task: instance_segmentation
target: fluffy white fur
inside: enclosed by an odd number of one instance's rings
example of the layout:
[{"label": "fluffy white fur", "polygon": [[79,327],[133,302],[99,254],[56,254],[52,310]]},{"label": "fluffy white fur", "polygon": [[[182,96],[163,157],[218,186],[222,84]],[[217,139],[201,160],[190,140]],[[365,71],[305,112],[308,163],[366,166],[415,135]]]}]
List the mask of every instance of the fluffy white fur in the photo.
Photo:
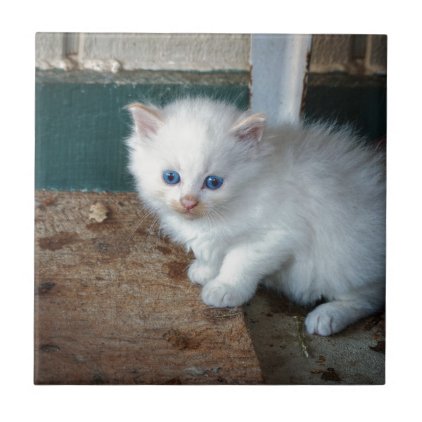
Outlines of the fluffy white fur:
[{"label": "fluffy white fur", "polygon": [[[175,241],[181,243],[194,252],[196,258],[188,270],[190,281],[203,285],[202,298],[206,304],[217,307],[238,306],[250,300],[260,282],[275,288],[299,304],[313,304],[322,300],[326,301],[308,314],[304,324],[309,333],[329,335],[339,331],[355,321],[376,311],[383,306],[385,278],[385,179],[383,154],[376,153],[359,142],[347,128],[338,130],[326,125],[285,125],[264,130],[264,115],[243,113],[232,106],[202,98],[180,100],[161,109],[135,104],[129,106],[134,122],[134,132],[127,142],[130,155],[130,170],[135,179],[138,192],[145,205],[159,216],[162,229]],[[217,175],[225,178],[222,187],[216,190],[204,189],[203,182],[207,175]],[[161,175],[164,170],[176,170],[181,176],[180,184],[172,185],[165,184]],[[180,206],[180,199],[195,198],[199,205],[189,211]]]}]

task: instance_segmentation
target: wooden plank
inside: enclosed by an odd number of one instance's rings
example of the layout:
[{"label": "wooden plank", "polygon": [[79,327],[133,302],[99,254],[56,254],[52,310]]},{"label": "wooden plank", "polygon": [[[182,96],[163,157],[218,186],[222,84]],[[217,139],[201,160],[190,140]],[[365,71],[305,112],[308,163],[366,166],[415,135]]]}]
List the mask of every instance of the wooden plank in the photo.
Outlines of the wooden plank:
[{"label": "wooden plank", "polygon": [[[134,193],[119,193],[43,192],[36,192],[35,291],[35,384],[254,384],[262,382],[258,361],[245,325],[242,309],[212,309],[202,303],[199,296],[200,290],[186,279],[186,271],[190,258],[184,251],[158,234],[156,221],[141,208]],[[101,221],[101,213],[97,213],[97,222],[89,207],[99,201],[107,211],[105,220]]]}]

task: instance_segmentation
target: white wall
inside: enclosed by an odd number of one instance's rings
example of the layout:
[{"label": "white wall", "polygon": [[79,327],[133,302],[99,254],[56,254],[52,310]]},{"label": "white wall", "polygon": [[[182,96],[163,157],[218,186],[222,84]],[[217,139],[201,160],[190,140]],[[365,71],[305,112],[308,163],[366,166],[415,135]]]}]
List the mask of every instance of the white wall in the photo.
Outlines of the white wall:
[{"label": "white wall", "polygon": [[[224,70],[250,70],[249,59],[251,35],[237,34],[135,34],[127,33],[123,34],[113,33],[102,34],[88,33],[38,33],[36,37],[36,67],[43,69],[55,68],[70,69],[88,69],[116,71],[121,69],[132,70],[136,69],[201,71]],[[385,74],[387,58],[386,53],[387,37],[382,35],[313,35],[310,71],[323,73],[337,71],[362,74],[381,73]]]},{"label": "white wall", "polygon": [[140,69],[193,70],[201,71],[224,70],[249,70],[250,35],[237,34],[86,34],[38,33],[36,37],[36,66],[43,69],[54,68],[70,69],[75,68],[117,71],[121,69],[129,70]]}]

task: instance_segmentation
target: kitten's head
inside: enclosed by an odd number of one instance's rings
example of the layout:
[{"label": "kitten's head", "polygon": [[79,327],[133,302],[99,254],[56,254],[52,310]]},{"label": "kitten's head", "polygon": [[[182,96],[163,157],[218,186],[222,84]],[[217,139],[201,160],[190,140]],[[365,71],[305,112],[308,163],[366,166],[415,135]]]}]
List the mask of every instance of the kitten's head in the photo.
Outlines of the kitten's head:
[{"label": "kitten's head", "polygon": [[134,175],[141,198],[153,209],[161,214],[170,212],[188,219],[194,219],[209,215],[221,216],[234,206],[241,206],[245,201],[247,186],[257,177],[259,157],[262,153],[260,143],[264,128],[265,119],[262,114],[242,113],[233,106],[204,99],[184,99],[171,104],[161,109],[137,103],[128,106],[132,115],[134,126],[134,133],[128,141],[130,152],[130,171]]}]

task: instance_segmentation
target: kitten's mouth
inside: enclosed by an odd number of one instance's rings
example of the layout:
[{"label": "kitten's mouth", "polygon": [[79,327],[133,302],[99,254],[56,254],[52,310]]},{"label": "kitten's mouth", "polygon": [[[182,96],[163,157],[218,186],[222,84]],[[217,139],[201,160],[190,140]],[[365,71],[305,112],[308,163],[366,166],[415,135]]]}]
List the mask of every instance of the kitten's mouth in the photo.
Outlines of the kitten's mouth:
[{"label": "kitten's mouth", "polygon": [[187,211],[182,213],[184,217],[188,218],[189,219],[195,219],[200,217],[201,215],[198,214],[190,211]]},{"label": "kitten's mouth", "polygon": [[205,207],[201,204],[199,204],[193,208],[189,209],[186,208],[182,206],[177,202],[176,201],[171,204],[171,208],[184,217],[191,220],[196,219],[202,217],[205,213]]},{"label": "kitten's mouth", "polygon": [[203,216],[203,213],[195,210],[195,209],[188,210],[184,209],[185,210],[178,210],[177,209],[178,213],[182,214],[185,218],[190,219],[194,219],[199,218]]}]

